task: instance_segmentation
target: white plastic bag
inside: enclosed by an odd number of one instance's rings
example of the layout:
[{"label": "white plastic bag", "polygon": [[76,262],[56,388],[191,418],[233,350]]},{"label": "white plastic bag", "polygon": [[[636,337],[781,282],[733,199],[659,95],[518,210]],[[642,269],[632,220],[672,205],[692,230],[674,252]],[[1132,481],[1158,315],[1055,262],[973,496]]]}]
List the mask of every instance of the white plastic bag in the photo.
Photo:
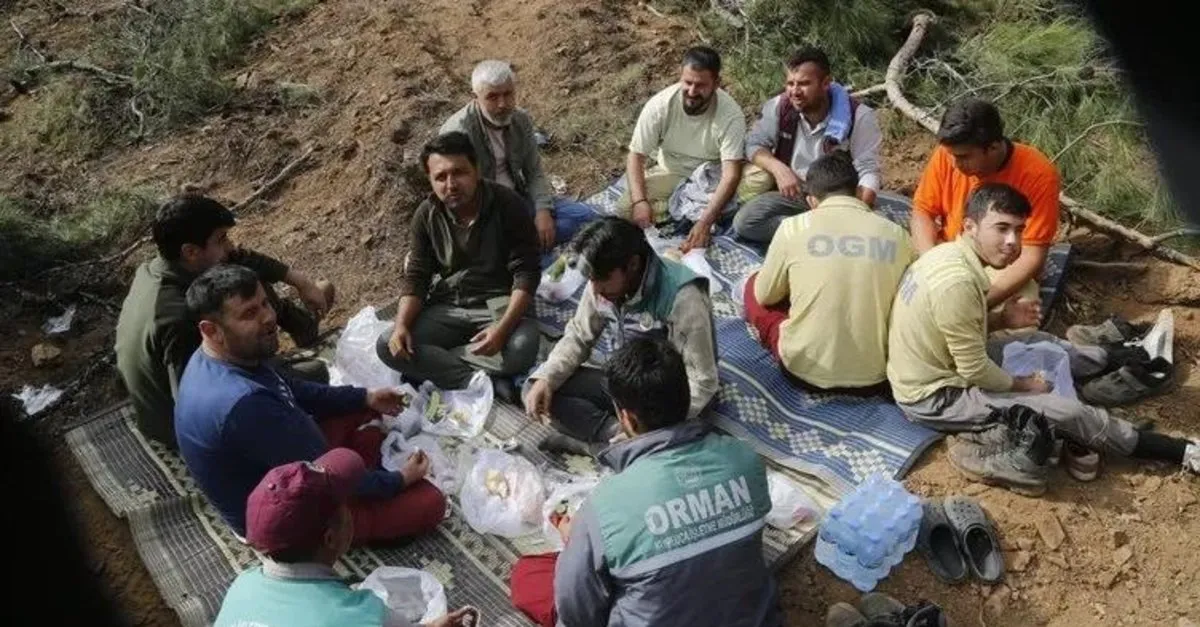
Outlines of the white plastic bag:
[{"label": "white plastic bag", "polygon": [[1038,342],[1027,344],[1019,342],[1013,342],[1004,346],[1003,355],[1003,369],[1014,376],[1024,376],[1039,375],[1054,386],[1051,393],[1074,400],[1078,400],[1071,373],[1069,355],[1063,347],[1051,342]]},{"label": "white plastic bag", "polygon": [[574,517],[583,503],[599,483],[599,478],[583,478],[576,481],[556,485],[550,490],[550,494],[543,505],[541,513],[541,521],[543,534],[547,543],[555,551],[561,551],[564,547],[561,535],[557,529],[551,523],[550,516],[560,504],[565,501],[567,508],[567,516]]},{"label": "white plastic bag", "polygon": [[717,291],[719,285],[716,280],[711,266],[705,257],[706,249],[696,248],[681,256],[681,263],[690,269],[696,274],[707,279],[710,297]]},{"label": "white plastic bag", "polygon": [[358,589],[367,589],[375,594],[392,610],[414,623],[428,623],[445,615],[448,611],[448,603],[444,588],[440,582],[431,574],[421,570],[394,566],[381,566],[372,571],[360,585]]},{"label": "white plastic bag", "polygon": [[391,431],[381,445],[381,464],[384,469],[394,472],[399,472],[411,455],[419,449],[429,457],[430,469],[426,479],[448,495],[456,494],[460,485],[458,469],[449,459],[434,436],[422,433],[408,438],[397,431]]},{"label": "white plastic bag", "polygon": [[528,460],[493,449],[482,449],[478,453],[469,473],[464,480],[459,498],[465,520],[478,533],[489,533],[509,538],[524,536],[537,530],[545,494],[543,480],[538,470]]},{"label": "white plastic bag", "polygon": [[347,323],[337,343],[331,371],[330,382],[334,385],[352,385],[369,389],[401,386],[401,374],[387,366],[378,357],[375,348],[377,338],[391,326],[391,322],[378,320],[375,307],[367,306],[352,317]]},{"label": "white plastic bag", "polygon": [[[543,274],[536,293],[537,297],[550,302],[557,303],[572,297],[587,280],[577,268],[568,266],[563,270],[558,278],[553,278],[551,270],[555,268],[552,264]],[[554,264],[566,263],[565,259],[561,257]]]},{"label": "white plastic bag", "polygon": [[424,382],[418,390],[418,396],[409,408],[420,414],[422,431],[436,435],[460,437],[469,439],[479,435],[483,430],[492,406],[494,393],[490,378],[482,371],[477,371],[465,389],[457,390],[440,390],[428,381]]},{"label": "white plastic bag", "polygon": [[800,486],[779,472],[772,470],[767,470],[768,486],[772,507],[765,520],[767,524],[779,529],[789,529],[801,522],[816,519],[820,510],[819,506],[808,496]]}]

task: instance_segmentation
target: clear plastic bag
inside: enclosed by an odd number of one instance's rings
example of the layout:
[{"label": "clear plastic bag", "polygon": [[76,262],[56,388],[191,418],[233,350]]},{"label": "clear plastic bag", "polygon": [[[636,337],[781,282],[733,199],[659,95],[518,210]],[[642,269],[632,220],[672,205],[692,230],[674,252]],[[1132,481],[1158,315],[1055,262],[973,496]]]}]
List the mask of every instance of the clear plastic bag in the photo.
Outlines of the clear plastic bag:
[{"label": "clear plastic bag", "polygon": [[488,533],[510,538],[520,537],[537,531],[546,490],[540,472],[526,459],[494,449],[481,449],[475,457],[473,465],[465,478],[459,495],[464,517],[470,526],[479,533]]},{"label": "clear plastic bag", "polygon": [[769,494],[772,506],[765,519],[767,524],[780,529],[789,529],[801,522],[816,519],[820,511],[819,507],[804,491],[800,486],[779,472],[772,470],[768,470],[767,475]]},{"label": "clear plastic bag", "polygon": [[448,602],[443,585],[431,574],[421,570],[403,567],[389,566],[376,567],[357,588],[369,590],[378,596],[388,608],[414,623],[428,623],[448,613]]},{"label": "clear plastic bag", "polygon": [[1078,400],[1071,372],[1069,355],[1063,347],[1051,342],[1041,342],[1029,343],[1013,342],[1004,346],[1003,355],[1003,369],[1014,376],[1040,376],[1053,385],[1051,393],[1074,400]]},{"label": "clear plastic bag", "polygon": [[494,394],[490,378],[483,371],[477,371],[465,389],[457,390],[440,390],[428,381],[423,383],[409,408],[420,417],[421,431],[435,435],[471,438],[478,436],[483,430],[492,407]]},{"label": "clear plastic bag", "polygon": [[375,348],[377,338],[391,326],[392,322],[379,320],[375,308],[371,306],[367,306],[352,317],[347,323],[337,343],[331,371],[331,385],[352,385],[371,389],[383,387],[396,387],[401,385],[401,374],[387,366],[378,357]]},{"label": "clear plastic bag", "polygon": [[[560,258],[544,272],[536,293],[537,297],[550,302],[556,303],[566,300],[575,294],[586,281],[585,277],[577,268],[565,265],[567,262],[565,256],[560,256]],[[560,268],[558,264],[566,266]]]},{"label": "clear plastic bag", "polygon": [[391,431],[381,445],[381,466],[385,469],[397,473],[413,453],[421,449],[430,459],[430,470],[426,478],[446,495],[457,494],[460,484],[458,468],[443,451],[436,437],[423,433],[407,438],[397,431]]},{"label": "clear plastic bag", "polygon": [[562,483],[555,485],[550,489],[549,496],[543,504],[541,514],[541,524],[546,543],[555,551],[561,551],[564,547],[561,535],[551,521],[551,516],[560,505],[565,505],[566,509],[565,515],[573,518],[587,498],[599,483],[599,478],[583,478],[567,483]]}]

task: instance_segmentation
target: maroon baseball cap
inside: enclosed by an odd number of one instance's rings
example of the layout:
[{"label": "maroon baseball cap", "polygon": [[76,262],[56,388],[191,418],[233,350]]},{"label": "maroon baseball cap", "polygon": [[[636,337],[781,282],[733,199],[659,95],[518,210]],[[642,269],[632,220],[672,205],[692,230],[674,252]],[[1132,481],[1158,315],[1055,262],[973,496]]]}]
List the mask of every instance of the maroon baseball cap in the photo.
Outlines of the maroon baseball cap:
[{"label": "maroon baseball cap", "polygon": [[269,554],[287,550],[315,549],[319,547],[333,517],[341,506],[349,499],[367,471],[363,460],[355,451],[336,447],[312,462],[294,462],[274,468],[268,472],[247,498],[246,536],[248,543],[259,551]]}]

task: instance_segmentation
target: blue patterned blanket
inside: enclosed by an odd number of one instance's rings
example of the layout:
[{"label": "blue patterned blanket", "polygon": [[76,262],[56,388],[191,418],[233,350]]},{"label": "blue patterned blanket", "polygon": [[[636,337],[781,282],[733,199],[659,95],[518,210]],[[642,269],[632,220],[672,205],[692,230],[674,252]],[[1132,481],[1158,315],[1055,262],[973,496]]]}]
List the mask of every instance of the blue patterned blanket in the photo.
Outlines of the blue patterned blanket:
[{"label": "blue patterned blanket", "polygon": [[[817,394],[799,389],[785,379],[773,357],[752,336],[743,319],[739,289],[743,280],[762,263],[763,249],[752,247],[723,234],[716,236],[705,254],[715,279],[712,291],[713,311],[716,325],[721,385],[714,410],[716,425],[748,442],[764,456],[787,467],[818,477],[839,494],[848,491],[875,471],[901,478],[940,434],[907,421],[897,406],[883,399]],[[1053,249],[1042,284],[1043,302],[1049,309],[1060,290],[1069,247],[1061,246]],[[561,303],[537,302],[537,316],[544,327],[561,332],[578,303],[579,293]],[[906,229],[911,213],[911,202],[903,196],[883,193],[876,209]],[[601,215],[612,215],[616,199],[620,196],[622,180],[587,200]],[[611,330],[601,338],[596,351],[602,355],[612,347]],[[685,224],[663,235],[680,235],[687,232]]]}]

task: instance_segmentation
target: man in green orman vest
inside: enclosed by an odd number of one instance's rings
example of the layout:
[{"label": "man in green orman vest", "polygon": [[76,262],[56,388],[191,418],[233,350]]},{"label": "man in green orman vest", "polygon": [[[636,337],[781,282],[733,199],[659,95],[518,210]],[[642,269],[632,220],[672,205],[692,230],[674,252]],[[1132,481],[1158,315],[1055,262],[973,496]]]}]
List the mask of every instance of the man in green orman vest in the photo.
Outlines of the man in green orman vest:
[{"label": "man in green orman vest", "polygon": [[603,390],[603,375],[599,369],[585,366],[601,333],[612,322],[616,322],[616,348],[625,342],[626,335],[654,334],[667,339],[682,356],[690,389],[686,404],[688,418],[696,418],[710,403],[719,388],[715,336],[707,280],[680,263],[659,257],[650,246],[642,230],[631,222],[611,216],[585,225],[570,243],[575,264],[589,280],[573,316],[560,339],[543,364],[529,377],[524,394],[524,406],[530,417],[551,423],[563,434],[546,439],[543,448],[594,454],[620,432],[611,402]]},{"label": "man in green orman vest", "polygon": [[665,340],[641,337],[624,344],[606,363],[606,386],[616,410],[621,431],[629,438],[603,450],[599,459],[617,473],[602,480],[573,517],[553,520],[566,541],[563,553],[522,557],[515,565],[509,582],[514,605],[542,626],[567,625],[573,627],[683,625],[690,627],[757,627],[782,625],[776,585],[764,559],[762,537],[765,516],[771,507],[765,468],[757,454],[747,445],[733,437],[709,431],[702,422],[688,420],[688,378],[681,355]]}]

